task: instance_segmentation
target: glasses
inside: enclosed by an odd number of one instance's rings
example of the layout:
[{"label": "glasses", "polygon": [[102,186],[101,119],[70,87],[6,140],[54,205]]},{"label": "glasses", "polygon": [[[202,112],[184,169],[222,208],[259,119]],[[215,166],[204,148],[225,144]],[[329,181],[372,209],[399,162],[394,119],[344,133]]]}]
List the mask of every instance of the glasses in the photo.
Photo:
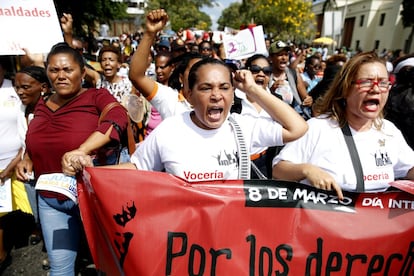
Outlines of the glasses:
[{"label": "glasses", "polygon": [[200,50],[203,51],[210,51],[213,50],[209,47],[201,47]]},{"label": "glasses", "polygon": [[265,67],[261,67],[257,65],[253,65],[249,67],[249,69],[253,74],[257,74],[261,71],[266,75],[271,75],[272,71],[272,67],[270,66]]},{"label": "glasses", "polygon": [[389,81],[385,79],[378,80],[370,79],[358,79],[358,80],[351,82],[358,85],[358,89],[362,92],[367,92],[371,90],[374,86],[375,84],[379,89],[380,91],[384,93],[387,92],[390,86],[391,85]]}]

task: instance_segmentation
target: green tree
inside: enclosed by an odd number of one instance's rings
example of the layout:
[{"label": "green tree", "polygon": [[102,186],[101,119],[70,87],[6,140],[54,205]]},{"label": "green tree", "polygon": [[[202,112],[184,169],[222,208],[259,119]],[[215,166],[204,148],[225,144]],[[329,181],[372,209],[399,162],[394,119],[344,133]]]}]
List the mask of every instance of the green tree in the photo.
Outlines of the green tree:
[{"label": "green tree", "polygon": [[[265,33],[272,34],[272,38],[285,39],[289,39],[293,41],[307,41],[313,36],[316,31],[315,26],[315,17],[311,10],[312,4],[313,3],[301,0],[252,0],[250,1],[244,0],[240,6],[239,12],[240,18],[244,20],[243,24],[255,23],[257,25],[263,25]],[[220,19],[221,27],[231,23],[222,16]],[[225,14],[228,12],[226,8],[221,15]]]},{"label": "green tree", "polygon": [[244,19],[246,15],[241,12],[242,10],[242,4],[237,2],[230,4],[229,7],[223,10],[221,15],[217,21],[219,31],[220,30],[224,30],[224,27],[230,27],[234,29],[239,29],[241,25],[245,24],[245,20]]},{"label": "green tree", "polygon": [[410,52],[414,34],[414,2],[411,0],[403,0],[402,4],[403,8],[401,12],[403,25],[405,28],[410,27],[411,27],[411,31],[408,37],[407,42],[404,49],[405,52]]},{"label": "green tree", "polygon": [[211,6],[215,4],[215,1],[201,0],[183,0],[179,1],[161,0],[149,0],[148,5],[146,9],[147,11],[155,9],[164,8],[168,13],[170,18],[171,30],[177,31],[181,28],[185,29],[194,27],[194,28],[207,30],[210,29],[212,24],[210,16],[204,12],[200,10],[202,6]]},{"label": "green tree", "polygon": [[[58,16],[60,17],[63,13],[71,13],[74,20],[74,31],[77,36],[85,36],[91,31],[92,31],[96,23],[108,23],[112,20],[117,19],[124,19],[129,17],[126,11],[127,5],[122,2],[116,2],[109,0],[73,0],[69,1],[65,0],[54,0]],[[87,27],[85,31],[85,26]]]}]

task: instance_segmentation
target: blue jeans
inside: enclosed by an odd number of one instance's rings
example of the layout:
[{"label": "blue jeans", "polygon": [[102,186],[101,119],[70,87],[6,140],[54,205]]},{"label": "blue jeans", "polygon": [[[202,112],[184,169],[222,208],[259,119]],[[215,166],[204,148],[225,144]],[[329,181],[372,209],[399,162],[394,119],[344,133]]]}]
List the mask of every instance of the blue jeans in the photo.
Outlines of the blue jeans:
[{"label": "blue jeans", "polygon": [[130,162],[130,156],[128,152],[128,148],[127,147],[123,147],[119,151],[115,150],[110,152],[112,153],[106,156],[106,160],[101,160],[107,162],[103,164],[102,163],[98,158],[93,159],[93,162],[94,166],[98,166],[111,165],[117,164]]},{"label": "blue jeans", "polygon": [[25,188],[30,205],[31,206],[33,215],[35,219],[35,222],[38,226],[39,224],[39,219],[37,201],[37,194],[35,188],[35,183],[37,183],[33,180],[30,180],[30,181],[23,183],[25,184]]},{"label": "blue jeans", "polygon": [[131,161],[130,156],[128,152],[128,148],[127,147],[123,147],[121,150],[120,155],[119,163],[127,163]]},{"label": "blue jeans", "polygon": [[43,236],[51,268],[50,271],[50,276],[71,276],[75,275],[75,262],[79,245],[81,229],[81,222],[79,208],[72,200],[58,200],[54,198],[47,198],[39,195],[38,198],[39,213]]}]

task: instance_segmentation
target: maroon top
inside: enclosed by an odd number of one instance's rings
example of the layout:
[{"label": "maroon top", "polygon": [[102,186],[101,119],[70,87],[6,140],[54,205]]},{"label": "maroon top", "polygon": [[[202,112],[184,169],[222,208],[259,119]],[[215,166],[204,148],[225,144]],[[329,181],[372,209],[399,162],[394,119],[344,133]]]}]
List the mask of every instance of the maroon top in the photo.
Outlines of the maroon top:
[{"label": "maroon top", "polygon": [[[126,110],[119,106],[112,109],[107,114],[104,121],[98,126],[98,121],[100,113],[108,103],[116,101],[106,88],[99,89],[91,88],[84,92],[55,111],[53,111],[47,107],[43,99],[40,99],[34,111],[34,119],[30,122],[27,133],[26,140],[27,151],[33,163],[36,178],[42,174],[62,172],[61,160],[64,153],[77,149],[95,130],[105,134],[111,125],[111,121],[116,123],[120,126],[121,130],[125,130],[127,126],[127,117]],[[114,127],[110,135],[112,139],[119,141],[119,135]]]}]

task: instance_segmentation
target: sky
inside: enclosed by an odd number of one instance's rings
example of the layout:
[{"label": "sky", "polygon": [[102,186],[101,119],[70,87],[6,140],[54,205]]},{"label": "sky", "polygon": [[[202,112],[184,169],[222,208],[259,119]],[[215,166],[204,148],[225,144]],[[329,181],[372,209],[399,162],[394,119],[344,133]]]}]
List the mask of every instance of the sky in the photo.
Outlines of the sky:
[{"label": "sky", "polygon": [[210,8],[207,8],[205,7],[201,9],[204,12],[210,15],[212,22],[212,29],[213,31],[217,30],[217,21],[221,14],[222,10],[226,8],[232,3],[237,2],[241,2],[241,0],[217,0],[216,3],[218,4]]}]

